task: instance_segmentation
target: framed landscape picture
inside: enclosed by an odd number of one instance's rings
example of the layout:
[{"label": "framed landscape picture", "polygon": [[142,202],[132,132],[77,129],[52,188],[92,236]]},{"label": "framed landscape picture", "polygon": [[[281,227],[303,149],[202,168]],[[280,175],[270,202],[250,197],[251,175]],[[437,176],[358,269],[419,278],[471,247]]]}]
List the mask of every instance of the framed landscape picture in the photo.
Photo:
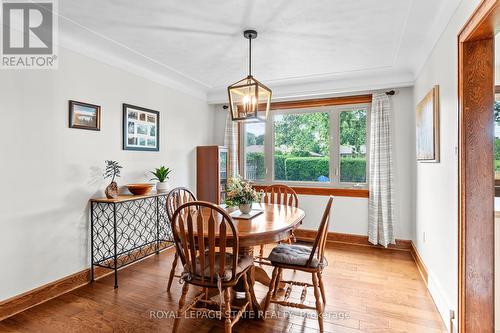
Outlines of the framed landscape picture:
[{"label": "framed landscape picture", "polygon": [[128,104],[123,104],[123,149],[126,150],[153,151],[159,151],[159,135],[160,131],[159,127],[160,121],[159,116],[159,112],[152,110]]},{"label": "framed landscape picture", "polygon": [[75,128],[82,129],[100,131],[100,116],[101,106],[70,100],[69,103],[69,128]]},{"label": "framed landscape picture", "polygon": [[417,106],[416,113],[416,149],[417,161],[426,162],[439,162],[440,155],[439,148],[439,86],[435,85]]}]

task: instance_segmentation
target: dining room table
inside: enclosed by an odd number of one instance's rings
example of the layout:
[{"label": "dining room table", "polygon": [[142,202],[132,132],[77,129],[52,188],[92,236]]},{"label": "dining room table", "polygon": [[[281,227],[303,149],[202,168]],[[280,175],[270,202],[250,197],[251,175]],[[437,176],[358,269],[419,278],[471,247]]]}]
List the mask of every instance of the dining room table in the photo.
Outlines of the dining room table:
[{"label": "dining room table", "polygon": [[[239,243],[239,255],[254,256],[254,248],[261,245],[274,244],[290,239],[293,235],[294,230],[300,226],[305,216],[305,212],[301,208],[277,204],[263,203],[254,203],[252,209],[252,213],[258,213],[254,217],[250,218],[244,215],[238,218],[238,214],[230,214],[233,219],[235,227],[238,233]],[[250,279],[249,283],[253,285],[257,282],[269,287],[271,280],[269,275],[261,265],[254,265],[251,270]],[[260,311],[262,307],[255,297],[255,294],[251,294],[252,300],[255,310]]]}]

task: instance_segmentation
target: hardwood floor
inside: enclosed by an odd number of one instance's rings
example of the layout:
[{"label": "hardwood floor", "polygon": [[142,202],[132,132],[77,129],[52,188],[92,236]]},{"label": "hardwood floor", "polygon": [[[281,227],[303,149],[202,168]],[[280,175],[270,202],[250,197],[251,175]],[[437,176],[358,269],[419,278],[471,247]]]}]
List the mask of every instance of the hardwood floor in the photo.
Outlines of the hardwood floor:
[{"label": "hardwood floor", "polygon": [[[324,320],[326,332],[345,333],[376,332],[446,332],[443,323],[420,275],[410,253],[406,251],[390,250],[342,244],[328,244],[326,254],[329,264],[323,273],[327,298],[326,312]],[[174,281],[170,294],[166,292],[166,288],[173,252],[169,250],[120,270],[120,288],[113,290],[113,277],[109,276],[23,312],[0,322],[0,332],[170,332],[173,322],[169,310],[176,310],[181,291],[181,285]],[[269,310],[278,310],[267,320],[243,319],[234,327],[233,332],[287,332],[292,333],[317,332],[318,325],[313,311],[304,311],[272,305]],[[213,319],[200,318],[194,319],[189,318],[181,320],[179,332],[223,332],[223,322]],[[265,296],[268,288],[256,283],[256,295],[259,300]],[[296,301],[300,299],[301,289],[293,290],[290,297]],[[309,289],[306,301],[314,306],[314,295]],[[188,295],[188,300],[195,294],[193,286]],[[303,277],[297,272],[296,280]]]}]

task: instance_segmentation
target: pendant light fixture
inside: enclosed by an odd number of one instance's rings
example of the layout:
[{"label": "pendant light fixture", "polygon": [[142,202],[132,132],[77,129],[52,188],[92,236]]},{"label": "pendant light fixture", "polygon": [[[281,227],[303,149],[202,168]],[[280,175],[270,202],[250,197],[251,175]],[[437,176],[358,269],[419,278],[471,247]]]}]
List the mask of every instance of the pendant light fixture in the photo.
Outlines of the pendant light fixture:
[{"label": "pendant light fixture", "polygon": [[268,115],[272,93],[270,89],[261,83],[252,76],[251,47],[252,39],[257,38],[257,32],[254,30],[245,30],[243,36],[249,40],[249,73],[247,77],[235,83],[228,87],[229,105],[233,121],[261,121],[266,119]]}]

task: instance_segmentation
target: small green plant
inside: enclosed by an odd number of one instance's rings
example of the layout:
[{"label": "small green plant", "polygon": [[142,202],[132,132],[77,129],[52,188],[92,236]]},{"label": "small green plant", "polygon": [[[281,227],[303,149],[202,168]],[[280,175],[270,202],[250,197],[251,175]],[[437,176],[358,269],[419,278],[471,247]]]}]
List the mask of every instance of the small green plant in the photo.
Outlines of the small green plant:
[{"label": "small green plant", "polygon": [[107,160],[105,161],[106,165],[106,166],[104,174],[104,178],[106,179],[111,177],[111,183],[113,183],[116,177],[120,177],[120,169],[122,168],[117,161]]},{"label": "small green plant", "polygon": [[169,175],[172,171],[171,169],[164,166],[160,166],[162,167],[157,168],[153,171],[151,171],[149,172],[155,176],[149,180],[158,180],[159,182],[163,182],[168,179],[169,179]]},{"label": "small green plant", "polygon": [[256,192],[254,188],[249,183],[245,181],[239,176],[235,178],[229,178],[226,188],[227,193],[227,197],[225,200],[225,204],[232,207],[237,206],[244,204],[249,204],[260,201],[261,197],[261,194]]}]

